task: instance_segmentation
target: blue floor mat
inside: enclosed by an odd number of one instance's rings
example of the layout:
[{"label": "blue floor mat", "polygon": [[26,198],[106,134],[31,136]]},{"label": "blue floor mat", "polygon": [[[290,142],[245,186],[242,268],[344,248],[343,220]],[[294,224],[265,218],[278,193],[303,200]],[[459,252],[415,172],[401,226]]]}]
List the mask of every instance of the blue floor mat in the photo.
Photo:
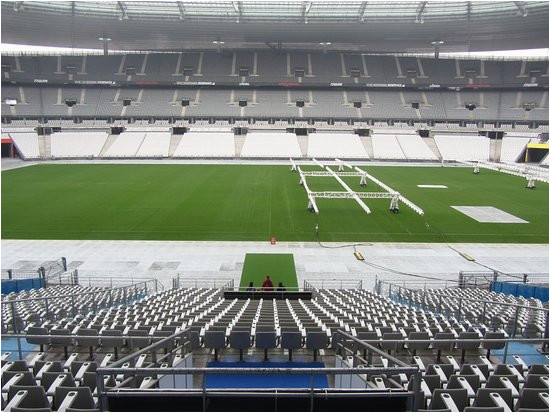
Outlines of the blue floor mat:
[{"label": "blue floor mat", "polygon": [[[279,374],[206,374],[205,381],[206,388],[309,388],[311,385],[311,378],[309,375]],[[318,362],[305,363],[301,362],[210,362],[206,367],[243,368],[325,368],[324,363]],[[326,375],[315,375],[314,380],[314,388],[328,388],[328,381]]]},{"label": "blue floor mat", "polygon": [[[11,361],[20,359],[18,349],[17,338],[2,338],[0,344],[0,350],[2,353],[9,352],[13,353],[7,359]],[[26,339],[20,339],[21,345],[22,359],[25,359],[30,353],[39,352],[39,346],[32,344],[27,343]]]},{"label": "blue floor mat", "polygon": [[[509,364],[515,364],[515,360],[513,358],[514,354],[520,356],[524,362],[528,365],[539,364],[548,364],[548,358],[544,355],[539,352],[534,346],[526,343],[510,343],[509,345],[506,363]],[[497,358],[503,363],[504,349],[498,350],[492,350],[491,355]]]}]

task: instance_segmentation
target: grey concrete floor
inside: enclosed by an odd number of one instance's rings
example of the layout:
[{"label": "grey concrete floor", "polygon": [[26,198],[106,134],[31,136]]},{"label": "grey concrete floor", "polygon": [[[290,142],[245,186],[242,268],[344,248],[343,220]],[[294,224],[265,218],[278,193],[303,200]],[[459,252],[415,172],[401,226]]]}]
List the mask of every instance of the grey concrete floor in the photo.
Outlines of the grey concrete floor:
[{"label": "grey concrete floor", "polygon": [[[265,242],[150,241],[40,240],[1,240],[2,269],[14,269],[31,270],[40,267],[46,262],[66,257],[69,270],[77,269],[83,283],[90,276],[112,277],[118,280],[142,277],[156,278],[167,288],[171,286],[173,278],[179,275],[183,286],[219,286],[232,279],[238,284],[246,253],[293,253],[300,287],[307,280],[318,286],[337,288],[356,287],[360,280],[364,289],[372,289],[376,278],[390,280],[414,280],[428,285],[433,284],[433,278],[456,281],[460,271],[490,271],[486,267],[506,273],[549,273],[549,255],[548,244],[469,244],[409,243],[376,243],[360,245],[355,248],[366,258],[364,262],[356,260],[352,247],[336,248],[324,248],[315,243],[279,242],[275,245]],[[477,261],[472,262],[465,259],[457,251],[468,254]],[[327,247],[336,247],[344,245],[339,243],[327,243]]]}]

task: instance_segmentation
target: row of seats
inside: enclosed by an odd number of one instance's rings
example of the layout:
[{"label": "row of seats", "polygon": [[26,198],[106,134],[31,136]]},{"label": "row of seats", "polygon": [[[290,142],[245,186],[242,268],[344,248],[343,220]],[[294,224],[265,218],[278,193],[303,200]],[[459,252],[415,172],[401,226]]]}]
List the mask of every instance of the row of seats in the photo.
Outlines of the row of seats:
[{"label": "row of seats", "polygon": [[75,316],[79,314],[85,314],[103,309],[128,303],[146,296],[145,287],[120,288],[112,289],[97,287],[90,287],[78,285],[60,285],[36,290],[24,291],[7,295],[2,295],[2,332],[16,332],[22,330],[32,323],[49,323]]},{"label": "row of seats", "polygon": [[[476,288],[467,289],[453,288],[440,289],[413,290],[403,289],[393,290],[393,298],[417,307],[455,317],[480,325],[487,325],[492,329],[503,328],[509,335],[522,334],[527,337],[541,337],[544,333],[548,315],[548,303],[543,303],[537,299],[527,299],[521,296],[517,297]],[[480,304],[480,301],[489,301],[491,304]],[[524,306],[518,309],[514,306]]]},{"label": "row of seats", "polygon": [[353,85],[359,83],[398,83],[411,85],[418,84],[445,84],[466,85],[473,82],[496,84],[510,83],[520,85],[533,80],[541,84],[548,84],[548,61],[484,61],[477,59],[436,59],[427,57],[371,56],[350,53],[290,52],[278,54],[264,51],[238,51],[219,53],[209,51],[182,53],[72,56],[2,56],[2,80],[31,80],[38,78],[53,81],[105,80],[116,81],[136,81],[151,80],[172,83],[176,81],[213,81],[237,84],[245,79],[249,82],[267,82],[300,81],[305,84],[324,82],[328,85],[334,82]]},{"label": "row of seats", "polygon": [[[244,118],[345,119],[365,120],[374,119],[421,122],[441,120],[470,122],[495,121],[548,122],[548,95],[541,91],[518,92],[508,91],[455,91],[441,90],[424,92],[385,90],[371,90],[355,95],[335,90],[286,91],[261,89],[254,91],[239,91],[233,102],[231,91],[223,89],[191,89],[149,88],[145,89],[85,88],[55,88],[48,86],[27,86],[17,87],[6,85],[1,88],[5,98],[1,103],[1,115],[7,118],[30,116],[57,118],[87,118],[91,117],[144,118],[158,117],[191,118],[201,117],[210,118],[218,117],[240,119]],[[468,103],[456,104],[457,100]],[[59,102],[60,93],[63,100]]]},{"label": "row of seats", "polygon": [[[470,409],[483,407],[501,405],[500,399],[491,393],[499,393],[508,409],[540,408],[532,401],[543,401],[548,391],[548,368],[543,366],[527,366],[520,357],[513,357],[515,364],[501,365],[490,358],[490,350],[504,347],[504,342],[485,342],[480,338],[503,339],[507,334],[501,330],[495,331],[476,320],[459,319],[399,303],[365,290],[316,290],[312,300],[230,300],[223,298],[222,291],[217,289],[184,288],[167,290],[129,305],[89,312],[88,314],[42,324],[36,323],[27,328],[27,342],[41,346],[41,351],[30,361],[36,384],[42,379],[34,369],[37,362],[40,369],[48,365],[47,371],[68,375],[69,369],[76,383],[85,373],[77,374],[85,364],[89,374],[99,365],[108,365],[118,358],[118,351],[132,352],[187,328],[192,350],[213,349],[215,359],[227,348],[238,351],[242,360],[251,348],[264,352],[264,358],[269,358],[268,351],[288,351],[289,358],[303,348],[313,351],[313,359],[322,350],[328,351],[338,347],[334,340],[336,330],[341,329],[360,339],[418,367],[423,376],[421,386],[425,399],[422,406],[431,409]],[[391,388],[395,381],[404,387],[412,386],[410,376],[369,378],[370,387]],[[481,291],[465,290],[451,294],[488,298],[505,303],[512,302],[512,298]],[[374,355],[347,343],[351,349],[376,365],[388,366],[388,359]],[[63,348],[65,363],[53,366],[45,359],[55,357],[59,348]],[[48,409],[55,398],[55,390],[47,380],[42,388],[46,395],[53,394],[53,399],[41,406]],[[144,354],[136,364],[143,367],[153,362],[152,354]],[[175,347],[179,341],[165,342],[165,353]],[[142,379],[124,385],[138,388],[144,384]],[[16,367],[3,360],[3,372]],[[6,401],[12,404],[16,394],[12,392]],[[119,384],[126,378],[121,374]],[[67,383],[72,385],[70,376]],[[464,403],[464,390],[467,396]]]}]

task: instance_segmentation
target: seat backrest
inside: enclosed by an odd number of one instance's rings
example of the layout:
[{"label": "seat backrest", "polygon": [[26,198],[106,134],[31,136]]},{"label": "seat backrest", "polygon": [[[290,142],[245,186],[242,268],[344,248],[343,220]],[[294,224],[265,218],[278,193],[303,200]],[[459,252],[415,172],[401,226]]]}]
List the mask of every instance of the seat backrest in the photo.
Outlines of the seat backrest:
[{"label": "seat backrest", "polygon": [[[448,380],[452,374],[453,376],[454,370],[454,369],[453,365],[449,364],[437,364],[441,369],[447,378]],[[434,375],[438,374],[437,373],[434,366],[436,366],[437,365],[429,364],[426,370],[426,374]]]},{"label": "seat backrest", "polygon": [[28,363],[24,360],[15,360],[13,361],[8,361],[5,365],[1,366],[6,370],[9,371],[13,371],[22,372],[29,371]]},{"label": "seat backrest", "polygon": [[112,346],[122,346],[124,343],[124,339],[120,336],[122,336],[122,331],[113,329],[114,330],[104,330],[101,335],[101,341],[103,345]]},{"label": "seat backrest", "polygon": [[230,334],[230,345],[232,348],[243,349],[250,348],[251,344],[251,336],[249,331],[232,331]]},{"label": "seat backrest", "polygon": [[[456,346],[459,349],[475,349],[479,348],[480,342],[478,333],[474,332],[460,332]],[[474,341],[462,341],[464,340],[476,340]]]},{"label": "seat backrest", "polygon": [[70,330],[65,328],[60,328],[62,329],[52,329],[50,330],[51,338],[51,343],[54,344],[63,344],[61,345],[70,344],[72,341],[72,337],[60,338],[54,336],[71,336],[71,332]]},{"label": "seat backrest", "polygon": [[17,407],[22,408],[47,408],[51,406],[47,398],[43,386],[22,386],[14,385],[9,388],[8,394],[8,400],[12,399],[14,395],[20,391],[27,391],[28,393],[25,397]]},{"label": "seat backrest", "polygon": [[446,404],[444,403],[442,395],[445,394],[449,394],[460,411],[463,411],[468,404],[468,394],[466,389],[435,389],[433,393],[432,400],[430,404],[430,410],[435,409],[443,409],[447,408]]},{"label": "seat backrest", "polygon": [[467,412],[504,412],[504,408],[502,407],[479,407],[469,406],[471,407],[466,407],[464,411]]},{"label": "seat backrest", "polygon": [[[528,374],[525,378],[525,382],[523,388],[523,389],[538,388],[544,389],[548,389],[548,375],[540,374]],[[546,382],[542,380],[544,379],[542,378],[546,378]]]},{"label": "seat backrest", "polygon": [[481,407],[495,407],[495,404],[490,395],[490,393],[498,393],[501,397],[512,410],[513,408],[513,398],[511,389],[495,388],[489,388],[480,388],[476,393],[476,397],[474,402],[474,406]]},{"label": "seat backrest", "polygon": [[454,340],[455,338],[453,333],[438,332],[437,334],[436,332],[434,339],[432,343],[432,348],[437,349],[452,349],[454,345],[454,342],[449,340]]},{"label": "seat backrest", "polygon": [[32,386],[36,385],[36,381],[34,376],[32,372],[28,371],[23,372],[13,371],[9,371],[2,372],[2,386],[6,385],[12,378],[18,375],[18,380],[13,384],[18,385],[27,385]]},{"label": "seat backrest", "polygon": [[[501,342],[485,342],[482,344],[483,348],[488,349],[500,349],[504,348],[505,344],[504,340]],[[497,332],[487,331],[484,336],[484,339],[505,339],[504,332]]]},{"label": "seat backrest", "polygon": [[81,361],[73,361],[70,366],[70,370],[74,377],[79,372],[81,368],[84,364],[88,364],[88,366],[86,370],[86,372],[95,372],[97,369],[97,363],[95,362]]},{"label": "seat backrest", "polygon": [[40,335],[45,337],[33,338],[27,338],[26,341],[32,344],[48,344],[50,341],[49,333],[47,328],[44,327],[32,326],[27,329],[27,335]]},{"label": "seat backrest", "polygon": [[[515,372],[506,364],[499,364],[495,366],[495,371],[492,373],[495,374],[507,375],[510,374],[515,374]],[[521,373],[523,372],[523,368],[519,365],[514,365],[514,368],[520,372]]]},{"label": "seat backrest", "polygon": [[[466,375],[475,374],[475,371],[471,368],[473,367],[470,367],[475,365],[469,364],[463,364],[459,372],[461,375],[466,374]],[[478,368],[484,376],[487,379],[489,375],[489,371],[488,366],[484,364],[480,365],[476,364],[475,366]],[[496,375],[496,371],[495,369],[495,373]]]},{"label": "seat backrest", "polygon": [[61,386],[56,388],[53,400],[53,406],[54,410],[58,410],[65,398],[69,392],[76,392],[77,394],[75,399],[70,407],[74,409],[94,409],[96,406],[91,392],[89,387]]},{"label": "seat backrest", "polygon": [[384,348],[392,348],[396,346],[398,344],[397,341],[402,340],[403,340],[403,337],[401,333],[397,332],[385,332],[387,333],[383,333],[382,339],[385,340],[390,340],[385,342],[381,342],[381,346]]},{"label": "seat backrest", "polygon": [[533,389],[525,388],[520,392],[520,397],[517,408],[542,409],[548,409],[548,405],[545,404],[539,395],[540,393],[544,393],[548,394],[548,389]]},{"label": "seat backrest", "polygon": [[210,331],[210,330],[205,332],[204,339],[204,344],[206,348],[221,348],[225,347],[225,331]]},{"label": "seat backrest", "polygon": [[503,378],[507,379],[513,384],[515,388],[519,390],[519,380],[517,376],[515,375],[498,375],[492,374],[494,375],[490,375],[487,382],[486,387],[491,388],[507,388],[505,384],[504,384],[502,380]]},{"label": "seat backrest", "polygon": [[423,376],[422,377],[422,378],[425,382],[432,393],[436,389],[442,388],[442,384],[440,376],[436,374],[435,375],[431,374],[427,374]]},{"label": "seat backrest", "polygon": [[424,340],[426,341],[418,342],[409,342],[408,344],[408,348],[413,349],[425,349],[429,348],[430,344],[429,335],[427,332],[423,331],[421,332],[413,331],[408,334],[408,339],[411,340]]},{"label": "seat backrest", "polygon": [[325,331],[316,331],[312,332],[306,332],[306,349],[324,349],[328,347],[328,337]]},{"label": "seat backrest", "polygon": [[276,347],[276,338],[277,336],[275,331],[256,331],[255,336],[255,343],[257,348],[265,349],[274,348]]},{"label": "seat backrest", "polygon": [[50,362],[51,361],[37,360],[34,365],[33,369],[35,376],[46,364],[50,364],[46,371],[51,372],[57,372],[62,373],[63,371],[63,367],[62,367],[60,362],[56,361]]},{"label": "seat backrest", "polygon": [[300,331],[281,331],[281,347],[285,349],[297,349],[302,347],[302,335]]},{"label": "seat backrest", "polygon": [[548,367],[547,365],[539,364],[532,364],[529,369],[528,374],[543,374],[548,375],[549,372]]},{"label": "seat backrest", "polygon": [[447,385],[447,388],[463,388],[463,387],[460,383],[460,382],[459,378],[463,378],[467,380],[467,381],[470,386],[475,392],[480,386],[480,379],[478,375],[454,375],[454,374],[450,376],[449,381]]},{"label": "seat backrest", "polygon": [[[75,338],[76,342],[80,345],[89,345],[87,346],[94,345],[99,345],[100,339],[98,334],[98,330],[94,329],[82,328],[78,330]],[[86,338],[81,338],[78,336],[97,336],[97,338],[94,338],[96,337],[90,339]]]},{"label": "seat backrest", "polygon": [[75,382],[73,377],[71,373],[51,372],[44,372],[42,376],[41,384],[47,392],[50,387],[60,375],[64,377],[63,382],[62,380],[61,385],[66,386],[74,386]]}]

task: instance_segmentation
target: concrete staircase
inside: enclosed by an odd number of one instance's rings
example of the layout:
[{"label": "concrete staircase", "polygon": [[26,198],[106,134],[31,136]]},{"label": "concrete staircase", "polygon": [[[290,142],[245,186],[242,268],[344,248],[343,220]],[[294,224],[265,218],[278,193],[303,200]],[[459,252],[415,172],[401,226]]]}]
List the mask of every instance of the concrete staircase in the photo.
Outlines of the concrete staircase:
[{"label": "concrete staircase", "polygon": [[114,135],[110,134],[107,138],[98,156],[101,157],[103,157],[105,153],[110,147],[112,145],[119,135]]},{"label": "concrete staircase", "polygon": [[246,137],[246,135],[235,135],[234,139],[235,149],[235,155],[236,157],[240,157],[241,155],[242,148],[244,144]]},{"label": "concrete staircase", "polygon": [[360,136],[361,143],[362,143],[370,159],[374,159],[374,155],[372,143],[372,137],[368,136]]},{"label": "concrete staircase", "polygon": [[442,160],[442,156],[433,137],[423,137],[422,139],[438,159],[440,161]]},{"label": "concrete staircase", "polygon": [[183,135],[179,134],[172,134],[171,137],[169,146],[168,157],[172,157],[176,149],[179,145],[182,139]]},{"label": "concrete staircase", "polygon": [[298,143],[301,151],[302,157],[307,157],[308,149],[308,144],[309,138],[306,134],[305,136],[297,136]]},{"label": "concrete staircase", "polygon": [[51,136],[49,135],[39,135],[38,137],[39,151],[39,157],[43,159],[47,159],[51,158]]},{"label": "concrete staircase", "polygon": [[500,139],[491,139],[490,141],[490,145],[489,160],[493,162],[500,162],[502,144],[502,140]]}]

